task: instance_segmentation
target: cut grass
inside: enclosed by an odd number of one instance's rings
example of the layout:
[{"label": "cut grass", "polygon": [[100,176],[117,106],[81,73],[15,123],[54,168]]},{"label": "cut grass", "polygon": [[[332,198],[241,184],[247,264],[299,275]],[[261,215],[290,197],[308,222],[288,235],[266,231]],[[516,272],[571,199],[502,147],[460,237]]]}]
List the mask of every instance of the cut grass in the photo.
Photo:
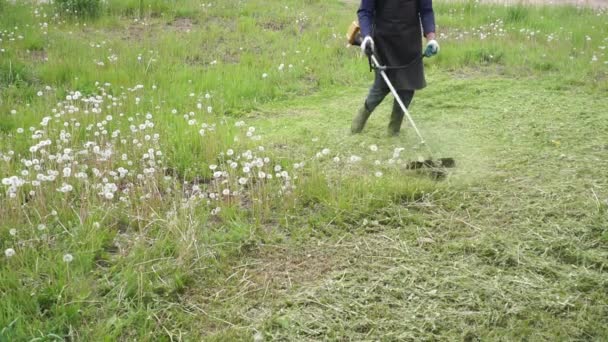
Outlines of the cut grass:
[{"label": "cut grass", "polygon": [[[417,98],[411,109],[424,131],[433,134],[428,140],[436,142],[440,151],[456,156],[459,166],[440,190],[424,200],[394,203],[366,213],[350,224],[357,230],[337,229],[331,234],[298,245],[288,242],[258,246],[257,253],[234,266],[240,280],[231,286],[221,285],[225,291],[245,291],[241,282],[245,281],[248,295],[218,302],[218,312],[225,312],[232,302],[233,317],[241,317],[229,333],[250,325],[269,339],[298,340],[452,339],[479,340],[491,339],[600,340],[607,336],[606,226],[608,222],[605,207],[598,199],[606,199],[608,180],[602,173],[606,166],[601,133],[607,128],[605,116],[593,116],[591,125],[576,112],[595,96],[574,89],[553,90],[554,79],[536,80],[532,83],[503,78],[477,76],[465,80],[431,74],[429,89]],[[387,108],[374,113],[364,135],[348,138],[346,121],[352,113],[345,105],[357,92],[346,91],[321,95],[297,103],[279,104],[265,115],[275,118],[262,126],[287,145],[294,138],[302,148],[311,135],[299,133],[305,127],[318,127],[319,118],[324,118],[326,126],[316,132],[322,142],[317,146],[367,146],[370,142],[390,144],[391,140],[374,136],[384,132]],[[608,103],[594,100],[593,113],[601,113]],[[546,106],[564,98],[570,99],[566,105]],[[484,89],[475,98],[462,96]],[[221,339],[226,332],[220,329],[215,337]],[[510,100],[533,92],[524,100]]]}]

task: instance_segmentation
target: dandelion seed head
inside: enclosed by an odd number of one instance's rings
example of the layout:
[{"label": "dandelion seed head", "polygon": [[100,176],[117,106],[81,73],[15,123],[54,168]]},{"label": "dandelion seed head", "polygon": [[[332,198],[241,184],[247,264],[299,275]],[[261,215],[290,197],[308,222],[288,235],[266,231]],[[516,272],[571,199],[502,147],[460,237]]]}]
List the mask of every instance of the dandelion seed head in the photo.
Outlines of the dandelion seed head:
[{"label": "dandelion seed head", "polygon": [[72,191],[73,189],[72,185],[65,183],[63,183],[61,187],[57,189],[58,192],[67,193]]},{"label": "dandelion seed head", "polygon": [[356,163],[362,160],[362,158],[356,155],[351,155],[349,158],[349,162],[354,163]]},{"label": "dandelion seed head", "polygon": [[5,250],[5,255],[8,259],[9,258],[13,257],[16,253],[14,249],[13,248],[9,248]]},{"label": "dandelion seed head", "polygon": [[73,260],[74,259],[72,255],[68,253],[66,254],[64,254],[63,259],[64,262],[67,263],[71,263]]}]

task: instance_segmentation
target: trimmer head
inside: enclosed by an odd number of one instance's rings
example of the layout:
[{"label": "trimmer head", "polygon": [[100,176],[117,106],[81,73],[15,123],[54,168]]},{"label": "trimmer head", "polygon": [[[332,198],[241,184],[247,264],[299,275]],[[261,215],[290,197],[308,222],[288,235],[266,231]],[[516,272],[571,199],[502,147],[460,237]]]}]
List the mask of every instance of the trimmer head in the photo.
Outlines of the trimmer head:
[{"label": "trimmer head", "polygon": [[432,179],[437,180],[442,180],[446,178],[448,174],[447,168],[454,168],[456,165],[454,158],[441,158],[439,159],[429,159],[421,161],[413,161],[407,164],[406,165],[406,169],[416,170],[425,174],[428,174]]},{"label": "trimmer head", "polygon": [[430,159],[420,161],[413,161],[407,164],[406,167],[408,169],[413,169],[411,170],[426,168],[454,168],[456,165],[454,158],[448,158]]}]

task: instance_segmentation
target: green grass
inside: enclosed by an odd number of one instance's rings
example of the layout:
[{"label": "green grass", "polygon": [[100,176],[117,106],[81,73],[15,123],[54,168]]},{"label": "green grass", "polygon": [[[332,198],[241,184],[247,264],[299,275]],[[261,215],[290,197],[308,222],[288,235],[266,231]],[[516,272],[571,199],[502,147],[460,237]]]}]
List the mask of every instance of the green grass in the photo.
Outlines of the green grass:
[{"label": "green grass", "polygon": [[[554,91],[554,79],[536,80],[534,86],[513,80],[482,76],[464,80],[432,75],[433,87],[429,87],[413,106],[438,149],[437,153],[456,157],[460,166],[429,200],[418,203],[394,203],[366,217],[369,221],[378,220],[380,226],[369,224],[354,232],[337,232],[320,246],[306,245],[303,252],[314,256],[300,268],[316,267],[316,258],[332,260],[329,270],[325,269],[318,279],[293,288],[268,305],[262,298],[250,305],[268,314],[264,328],[268,335],[280,339],[365,339],[374,337],[392,339],[549,339],[601,339],[605,335],[605,266],[606,204],[596,200],[594,195],[607,183],[602,173],[607,163],[602,157],[602,137],[607,128],[604,116],[588,117],[579,112],[588,98],[575,89]],[[351,100],[353,91],[323,103],[338,117],[327,126],[336,127],[351,114],[335,108]],[[357,137],[356,141],[377,141],[376,132],[382,132],[386,119],[372,117],[369,137]],[[244,264],[266,264],[268,257],[255,256]],[[592,113],[600,113],[608,104],[604,100],[594,103]],[[533,92],[533,96],[515,100],[521,94]],[[301,120],[302,125],[314,125],[315,120]],[[326,127],[330,136],[340,135]],[[560,102],[561,97],[570,99],[565,105]],[[287,272],[296,272],[286,262]],[[304,111],[301,118],[311,117]],[[597,165],[588,167],[592,159]],[[274,251],[275,247],[261,249]]]},{"label": "green grass", "polygon": [[[608,185],[605,137],[608,133],[608,69],[606,12],[570,7],[491,6],[472,2],[435,4],[441,54],[426,61],[429,87],[416,95],[411,110],[435,157],[455,157],[458,166],[442,181],[434,180],[431,173],[404,170],[404,163],[429,155],[408,126],[400,138],[385,138],[389,101],[376,110],[362,135],[349,135],[350,119],[362,102],[372,77],[357,50],[344,48],[344,30],[356,14],[353,2],[283,0],[271,6],[263,1],[214,1],[106,1],[96,18],[55,14],[56,6],[0,2],[0,140],[0,180],[15,176],[28,181],[14,190],[0,184],[0,251],[15,250],[15,256],[0,258],[0,340],[430,340],[604,340],[607,336]],[[31,184],[40,173],[41,185]]]}]

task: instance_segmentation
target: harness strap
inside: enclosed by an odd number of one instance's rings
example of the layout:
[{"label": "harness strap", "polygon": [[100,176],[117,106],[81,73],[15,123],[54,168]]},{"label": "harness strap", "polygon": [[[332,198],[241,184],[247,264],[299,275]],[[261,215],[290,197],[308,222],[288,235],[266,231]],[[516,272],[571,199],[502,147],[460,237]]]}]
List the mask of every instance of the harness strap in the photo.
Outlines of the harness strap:
[{"label": "harness strap", "polygon": [[372,63],[371,56],[368,56],[368,60],[370,68],[370,72],[374,70],[375,69],[387,71],[385,70],[393,70],[406,69],[413,65],[415,63],[422,59],[425,55],[421,55],[408,62],[407,64],[399,66],[383,66],[375,65]]}]

